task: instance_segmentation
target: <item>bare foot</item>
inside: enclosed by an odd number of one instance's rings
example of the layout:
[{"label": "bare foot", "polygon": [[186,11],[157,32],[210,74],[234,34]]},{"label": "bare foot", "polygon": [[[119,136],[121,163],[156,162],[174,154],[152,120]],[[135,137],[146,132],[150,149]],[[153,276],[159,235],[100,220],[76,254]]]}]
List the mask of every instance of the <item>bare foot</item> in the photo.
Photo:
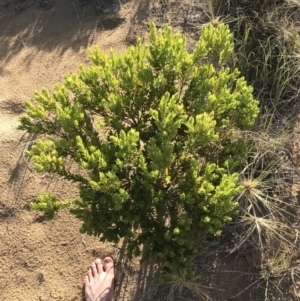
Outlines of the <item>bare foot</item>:
[{"label": "bare foot", "polygon": [[85,297],[86,301],[111,301],[113,297],[114,283],[114,260],[110,257],[106,257],[103,261],[103,266],[100,259],[96,259],[91,265],[88,271],[88,273],[84,280],[85,286]]}]

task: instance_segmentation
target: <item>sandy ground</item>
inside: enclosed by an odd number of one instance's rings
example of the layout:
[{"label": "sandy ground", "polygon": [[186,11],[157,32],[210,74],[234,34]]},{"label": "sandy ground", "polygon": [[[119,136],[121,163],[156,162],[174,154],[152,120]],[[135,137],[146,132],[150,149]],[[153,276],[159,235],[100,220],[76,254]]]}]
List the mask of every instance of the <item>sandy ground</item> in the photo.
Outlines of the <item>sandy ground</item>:
[{"label": "sandy ground", "polygon": [[[155,1],[152,6],[149,0],[141,1],[133,0],[123,5],[118,13],[108,16],[99,16],[89,4],[79,9],[71,0],[57,0],[51,9],[43,10],[29,1],[19,1],[25,9],[14,10],[11,0],[0,0],[0,232],[0,300],[12,301],[83,300],[82,289],[83,285],[82,280],[91,261],[95,258],[110,254],[119,259],[117,266],[118,281],[115,296],[115,300],[151,300],[153,293],[157,288],[153,283],[156,279],[150,266],[141,267],[135,262],[129,264],[122,256],[122,246],[99,243],[98,239],[79,234],[80,222],[66,211],[62,211],[51,221],[45,220],[40,213],[29,211],[28,204],[44,191],[50,190],[58,196],[71,198],[76,196],[76,188],[67,183],[46,174],[37,174],[24,156],[24,152],[33,138],[23,132],[16,130],[18,119],[24,111],[24,100],[31,98],[34,90],[44,87],[51,89],[55,83],[61,83],[64,75],[77,70],[79,63],[88,64],[87,49],[94,45],[100,45],[103,50],[107,51],[111,48],[120,53],[139,36],[143,37],[146,29],[146,23],[149,16],[159,22],[167,21]],[[254,259],[249,254],[243,258],[229,257],[220,264],[222,254],[216,254],[211,259],[210,265],[206,268],[208,285],[213,287],[211,292],[215,300],[230,301],[264,300],[264,290],[255,285],[257,289],[253,293],[253,287],[247,288],[253,279],[249,277]],[[291,293],[296,288],[288,285],[284,294],[271,300],[291,300]],[[173,296],[170,300],[187,300],[177,296]],[[233,273],[219,272],[220,266],[224,270],[229,270]],[[188,39],[193,40],[193,32],[189,32]],[[183,3],[181,12],[189,8]],[[174,12],[173,17],[178,21],[179,17]],[[200,300],[198,296],[188,300]],[[171,2],[175,9],[178,4]]]}]

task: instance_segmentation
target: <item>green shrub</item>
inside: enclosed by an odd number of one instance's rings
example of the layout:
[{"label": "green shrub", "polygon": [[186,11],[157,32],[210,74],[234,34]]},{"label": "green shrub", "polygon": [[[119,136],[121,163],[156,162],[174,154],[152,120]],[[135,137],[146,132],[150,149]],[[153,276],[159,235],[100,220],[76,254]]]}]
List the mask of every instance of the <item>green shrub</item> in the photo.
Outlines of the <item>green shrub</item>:
[{"label": "green shrub", "polygon": [[[93,65],[86,67],[81,66],[78,74],[67,75],[63,86],[56,86],[53,96],[45,89],[35,93],[35,102],[26,102],[27,115],[21,118],[20,129],[42,135],[27,153],[32,159],[37,171],[55,173],[79,185],[80,200],[73,201],[71,210],[83,223],[81,231],[90,235],[100,236],[101,241],[118,242],[120,238],[126,238],[128,257],[141,256],[142,261],[153,257],[167,269],[179,270],[188,264],[192,258],[198,238],[209,233],[218,235],[224,223],[231,220],[237,210],[237,203],[233,198],[241,188],[237,185],[238,175],[230,172],[243,153],[243,142],[233,138],[236,131],[247,128],[252,125],[258,113],[257,102],[252,95],[252,88],[248,86],[237,70],[231,70],[223,65],[233,51],[232,36],[226,24],[204,26],[201,37],[192,53],[187,52],[185,38],[168,27],[159,31],[151,23],[149,44],[143,44],[140,40],[119,57],[112,50],[108,56],[95,47],[89,54]],[[59,201],[47,194],[30,206],[35,209],[51,211],[59,209]],[[69,205],[71,201],[62,201],[61,206]],[[73,162],[72,172],[67,166],[69,162]],[[74,163],[78,171],[74,172]]]}]

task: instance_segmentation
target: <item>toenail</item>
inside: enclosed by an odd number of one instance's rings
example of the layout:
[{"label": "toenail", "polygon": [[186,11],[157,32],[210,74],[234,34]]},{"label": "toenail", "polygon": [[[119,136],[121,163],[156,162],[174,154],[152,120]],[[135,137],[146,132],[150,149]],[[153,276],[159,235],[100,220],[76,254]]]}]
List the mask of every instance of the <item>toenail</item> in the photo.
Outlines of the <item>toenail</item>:
[{"label": "toenail", "polygon": [[113,262],[113,259],[109,257],[107,258],[105,258],[104,261],[105,263],[109,263]]}]

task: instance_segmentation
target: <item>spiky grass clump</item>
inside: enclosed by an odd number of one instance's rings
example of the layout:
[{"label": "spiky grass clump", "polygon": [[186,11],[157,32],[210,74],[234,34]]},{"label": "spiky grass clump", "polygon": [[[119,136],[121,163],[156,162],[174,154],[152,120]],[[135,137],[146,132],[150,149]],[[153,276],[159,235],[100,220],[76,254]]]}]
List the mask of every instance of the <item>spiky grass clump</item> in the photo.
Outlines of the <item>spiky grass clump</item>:
[{"label": "spiky grass clump", "polygon": [[178,271],[169,271],[171,272],[165,275],[167,282],[162,284],[145,297],[152,301],[163,301],[196,300],[200,300],[213,301],[210,295],[212,288],[206,285],[202,284],[203,278],[203,274],[192,277],[188,277],[186,273],[178,273]]},{"label": "spiky grass clump", "polygon": [[291,280],[295,278],[294,273],[293,261],[299,254],[299,245],[298,241],[299,229],[297,222],[300,210],[297,202],[289,193],[293,179],[296,171],[290,159],[289,149],[286,147],[288,137],[287,133],[273,137],[265,133],[248,132],[243,134],[248,143],[248,157],[246,161],[243,165],[246,166],[240,173],[240,184],[244,187],[238,197],[240,208],[240,213],[235,225],[235,230],[238,234],[239,239],[230,252],[241,251],[250,246],[260,254],[260,272],[259,283],[265,282],[265,296],[268,298],[270,284],[280,292],[280,284],[282,279],[288,276]]},{"label": "spiky grass clump", "polygon": [[[243,165],[245,166],[240,175],[240,183],[243,188],[238,197],[240,208],[240,215],[242,223],[256,229],[259,237],[264,228],[271,237],[278,236],[280,241],[287,239],[286,235],[281,236],[280,232],[286,233],[286,228],[291,227],[296,218],[297,204],[292,202],[289,198],[285,198],[288,191],[281,191],[286,186],[290,186],[290,178],[294,176],[295,171],[293,164],[289,158],[291,157],[289,149],[285,147],[288,134],[272,137],[267,134],[251,132],[248,132],[243,134],[248,144],[248,156]],[[260,248],[264,249],[262,243]],[[263,239],[258,239],[261,243]]]}]

